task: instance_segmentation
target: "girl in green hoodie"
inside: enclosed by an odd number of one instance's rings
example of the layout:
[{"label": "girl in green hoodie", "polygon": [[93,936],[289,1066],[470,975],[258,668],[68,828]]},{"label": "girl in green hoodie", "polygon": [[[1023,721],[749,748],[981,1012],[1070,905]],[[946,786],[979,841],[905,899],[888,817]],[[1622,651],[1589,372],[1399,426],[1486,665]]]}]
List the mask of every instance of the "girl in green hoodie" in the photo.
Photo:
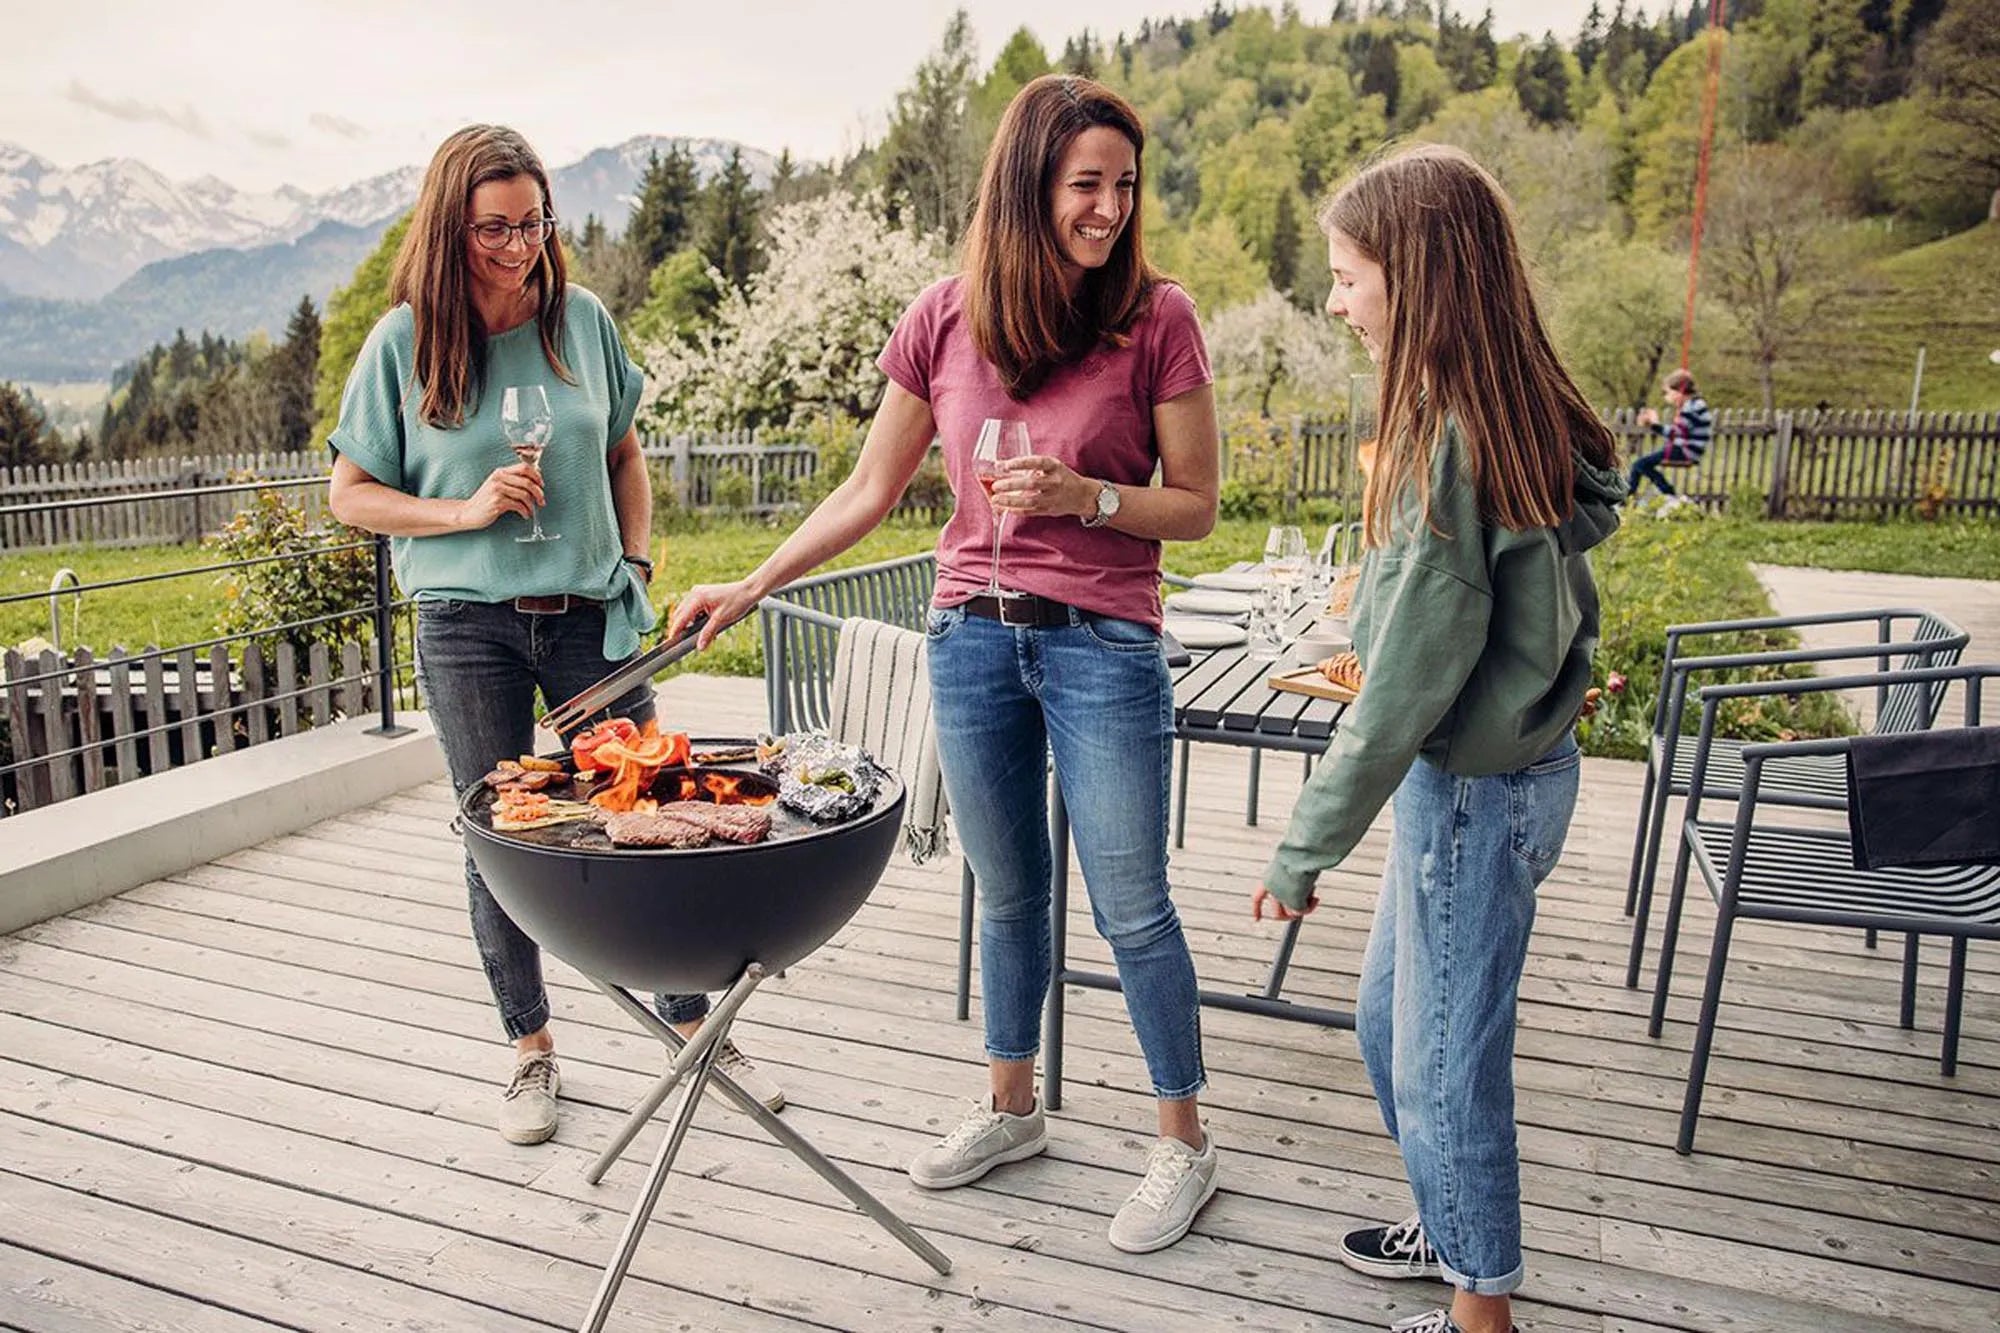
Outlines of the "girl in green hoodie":
[{"label": "girl in green hoodie", "polygon": [[1379,369],[1381,429],[1364,505],[1366,553],[1351,615],[1365,683],[1304,792],[1252,905],[1285,919],[1312,911],[1317,874],[1344,860],[1385,804],[1393,800],[1395,830],[1357,997],[1357,1038],[1388,1130],[1401,1148],[1418,1212],[1396,1226],[1363,1228],[1342,1240],[1342,1261],[1379,1277],[1442,1277],[1457,1289],[1451,1306],[1395,1325],[1428,1333],[1505,1333],[1523,1271],[1512,1065],[1516,1000],[1540,883],[1559,858],[1574,807],[1580,762],[1572,730],[1588,685],[1600,618],[1586,551],[1614,531],[1624,486],[1614,466],[1613,440],[1556,357],[1533,299],[1505,195],[1491,176],[1456,148],[1418,145],[1377,162],[1346,183],[1321,210],[1334,282],[1326,309],[1353,329]]}]

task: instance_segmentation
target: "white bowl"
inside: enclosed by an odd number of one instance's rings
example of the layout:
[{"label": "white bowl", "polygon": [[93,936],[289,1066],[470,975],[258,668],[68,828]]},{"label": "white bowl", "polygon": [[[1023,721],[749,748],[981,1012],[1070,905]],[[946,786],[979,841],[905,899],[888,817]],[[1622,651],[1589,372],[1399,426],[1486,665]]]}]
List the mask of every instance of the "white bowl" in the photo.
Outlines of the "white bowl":
[{"label": "white bowl", "polygon": [[1353,647],[1351,638],[1317,628],[1294,641],[1294,652],[1301,661],[1315,663],[1338,653],[1349,650]]}]

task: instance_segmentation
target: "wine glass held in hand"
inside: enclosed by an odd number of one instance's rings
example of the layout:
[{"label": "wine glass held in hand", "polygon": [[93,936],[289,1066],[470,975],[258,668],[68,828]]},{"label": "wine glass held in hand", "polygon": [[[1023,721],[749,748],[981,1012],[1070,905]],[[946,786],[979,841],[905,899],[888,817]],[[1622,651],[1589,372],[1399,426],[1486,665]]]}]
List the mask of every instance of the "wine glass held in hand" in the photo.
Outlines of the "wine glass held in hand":
[{"label": "wine glass held in hand", "polygon": [[[503,391],[501,417],[503,434],[517,458],[540,472],[540,460],[552,434],[553,418],[544,388],[539,385],[507,386]],[[515,539],[520,542],[536,542],[559,539],[560,534],[545,532],[540,525],[540,512],[538,507],[534,513],[531,533]]]},{"label": "wine glass held in hand", "polygon": [[[993,504],[994,486],[1006,461],[1028,457],[1030,450],[1027,422],[1017,419],[988,418],[983,421],[973,454],[974,476]],[[999,581],[1001,543],[1006,511],[994,504],[993,550],[987,594],[996,597],[1005,596]]]}]

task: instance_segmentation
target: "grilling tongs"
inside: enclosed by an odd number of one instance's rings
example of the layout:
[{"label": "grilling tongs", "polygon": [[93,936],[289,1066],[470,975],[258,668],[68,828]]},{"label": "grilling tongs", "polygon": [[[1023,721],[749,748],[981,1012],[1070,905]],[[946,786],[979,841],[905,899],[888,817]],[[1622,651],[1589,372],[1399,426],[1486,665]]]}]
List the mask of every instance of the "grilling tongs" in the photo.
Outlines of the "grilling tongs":
[{"label": "grilling tongs", "polygon": [[692,619],[678,638],[665,641],[619,667],[603,678],[545,714],[541,722],[566,741],[568,734],[597,712],[618,700],[633,686],[678,661],[692,651],[701,631],[708,621],[708,612],[701,612]]}]

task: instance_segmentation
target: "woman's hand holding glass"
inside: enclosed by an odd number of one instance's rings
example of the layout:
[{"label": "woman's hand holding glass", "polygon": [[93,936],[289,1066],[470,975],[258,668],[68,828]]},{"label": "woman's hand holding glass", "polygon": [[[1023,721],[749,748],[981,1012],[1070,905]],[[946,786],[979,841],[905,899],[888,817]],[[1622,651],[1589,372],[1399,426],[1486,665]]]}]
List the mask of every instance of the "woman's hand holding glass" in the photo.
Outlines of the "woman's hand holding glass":
[{"label": "woman's hand holding glass", "polygon": [[487,528],[503,515],[517,515],[524,519],[532,519],[537,509],[545,500],[542,479],[538,468],[524,462],[494,469],[472,495],[460,503],[457,526],[464,530],[479,530]]}]

